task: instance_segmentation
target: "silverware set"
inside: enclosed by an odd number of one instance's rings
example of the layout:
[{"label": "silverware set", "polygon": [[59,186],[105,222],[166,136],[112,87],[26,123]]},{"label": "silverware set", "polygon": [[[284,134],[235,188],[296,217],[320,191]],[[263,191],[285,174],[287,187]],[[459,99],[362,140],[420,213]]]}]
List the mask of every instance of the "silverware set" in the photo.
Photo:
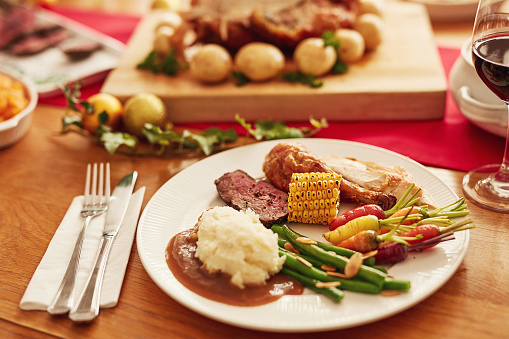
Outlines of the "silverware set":
[{"label": "silverware set", "polygon": [[[69,313],[69,318],[77,322],[85,322],[92,321],[99,313],[101,289],[107,262],[114,240],[122,223],[127,210],[137,177],[137,172],[133,172],[124,177],[115,188],[112,195],[110,189],[110,163],[87,165],[85,189],[81,214],[83,222],[64,276],[55,297],[47,309],[50,314],[56,315]],[[82,247],[88,225],[92,219],[106,213],[105,224],[94,266],[90,273],[86,284],[78,298],[76,300],[76,285]]]}]

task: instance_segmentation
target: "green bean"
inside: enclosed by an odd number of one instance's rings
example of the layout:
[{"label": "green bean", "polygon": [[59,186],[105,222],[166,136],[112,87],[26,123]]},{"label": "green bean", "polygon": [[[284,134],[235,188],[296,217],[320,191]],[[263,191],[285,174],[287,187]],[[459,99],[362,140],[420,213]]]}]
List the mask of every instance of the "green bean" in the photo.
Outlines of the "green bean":
[{"label": "green bean", "polygon": [[387,269],[385,267],[376,265],[371,265],[373,266],[369,266],[380,271],[386,274],[388,273]]},{"label": "green bean", "polygon": [[[333,254],[315,245],[302,244],[295,240],[300,236],[287,226],[283,224],[283,229],[287,237],[294,247],[296,249],[301,253],[313,256],[327,264],[331,265],[343,271],[349,259]],[[362,265],[356,276],[375,285],[380,288],[382,288],[387,274],[365,265]]]},{"label": "green bean", "polygon": [[[282,247],[281,247],[278,249],[286,254],[292,254],[297,255],[301,257],[312,264],[315,267],[320,268],[324,263],[316,258],[311,256],[301,254],[297,254],[293,252],[287,250]],[[286,242],[288,241],[282,240]]]},{"label": "green bean", "polygon": [[[339,255],[344,256],[349,258],[356,252],[352,250],[340,247],[330,244],[324,243],[317,241],[317,246],[327,251],[333,251]],[[278,234],[279,237],[283,239],[288,240],[288,238],[285,233],[282,226],[278,225],[274,225],[270,228],[274,233]],[[364,260],[364,265],[373,266],[375,262],[375,258],[371,257]],[[304,236],[295,232],[299,236]]]},{"label": "green bean", "polygon": [[289,252],[283,250],[279,250],[280,256],[284,255],[286,256],[285,265],[304,275],[317,280],[327,282],[338,281],[342,284],[338,288],[342,290],[348,290],[358,292],[375,294],[379,293],[381,289],[374,285],[368,282],[357,280],[347,279],[336,277],[329,275],[324,271],[315,267],[310,267],[301,262]]},{"label": "green bean", "polygon": [[406,281],[398,280],[390,278],[386,278],[382,288],[384,290],[392,290],[403,291],[407,291],[410,289],[410,285],[411,285],[409,281]]},{"label": "green bean", "polygon": [[282,267],[281,273],[287,275],[301,283],[301,284],[317,293],[325,295],[333,300],[334,302],[339,303],[342,298],[343,298],[344,294],[341,290],[335,287],[323,288],[319,288],[315,285],[320,282],[315,279],[305,276],[288,268]]},{"label": "green bean", "polygon": [[[356,251],[351,250],[337,246],[330,244],[325,243],[317,242],[317,246],[321,248],[326,251],[331,251],[341,256],[344,256],[350,258]],[[375,262],[375,258],[373,257],[369,257],[371,258],[364,259],[363,264],[367,266],[373,266]]]}]

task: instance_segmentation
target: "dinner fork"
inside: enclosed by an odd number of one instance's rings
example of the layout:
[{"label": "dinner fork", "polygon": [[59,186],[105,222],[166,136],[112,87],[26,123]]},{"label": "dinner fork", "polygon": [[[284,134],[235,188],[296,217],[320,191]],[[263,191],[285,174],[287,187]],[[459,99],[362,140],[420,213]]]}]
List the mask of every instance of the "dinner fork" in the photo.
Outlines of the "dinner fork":
[{"label": "dinner fork", "polygon": [[46,310],[51,314],[66,314],[70,309],[74,300],[74,292],[77,279],[81,250],[87,227],[92,219],[106,212],[110,198],[110,168],[109,163],[99,165],[99,182],[97,185],[98,173],[98,166],[94,162],[93,169],[92,179],[90,178],[91,174],[91,164],[88,164],[87,168],[85,188],[83,203],[81,212],[81,216],[84,220],[64,277],[54,298]]}]

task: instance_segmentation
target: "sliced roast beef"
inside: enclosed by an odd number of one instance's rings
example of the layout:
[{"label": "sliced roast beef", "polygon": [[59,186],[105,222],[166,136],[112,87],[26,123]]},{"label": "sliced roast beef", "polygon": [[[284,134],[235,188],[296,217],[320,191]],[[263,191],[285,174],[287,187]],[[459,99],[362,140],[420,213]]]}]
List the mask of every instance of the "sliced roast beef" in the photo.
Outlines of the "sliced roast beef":
[{"label": "sliced roast beef", "polygon": [[39,53],[48,48],[53,47],[65,40],[70,36],[70,32],[65,29],[61,27],[55,27],[55,28],[47,30],[33,32],[27,35],[23,38],[15,41],[8,46],[8,50],[12,53],[18,55],[29,55]]},{"label": "sliced roast beef", "polygon": [[4,0],[0,0],[0,49],[6,46],[11,42],[26,32],[32,29],[35,21],[35,16],[32,9],[26,6],[20,5],[11,1]]},{"label": "sliced roast beef", "polygon": [[230,206],[238,210],[252,209],[259,217],[261,221],[267,228],[274,224],[286,222],[288,214],[288,194],[276,188],[270,183],[263,181],[257,181],[242,170],[235,171],[226,173],[215,181],[216,188],[221,198]]}]

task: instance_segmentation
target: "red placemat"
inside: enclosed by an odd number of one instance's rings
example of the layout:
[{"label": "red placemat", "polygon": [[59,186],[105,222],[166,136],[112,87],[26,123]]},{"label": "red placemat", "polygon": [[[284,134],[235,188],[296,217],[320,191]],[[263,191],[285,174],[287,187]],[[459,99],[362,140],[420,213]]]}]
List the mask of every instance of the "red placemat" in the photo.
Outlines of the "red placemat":
[{"label": "red placemat", "polygon": [[[379,121],[367,122],[339,122],[329,121],[329,127],[319,132],[315,137],[356,141],[388,149],[409,157],[423,164],[433,166],[466,171],[490,163],[501,163],[505,144],[504,139],[484,131],[469,122],[461,113],[455,103],[450,92],[448,90],[446,101],[445,115],[443,119],[430,121],[411,121],[383,122]],[[141,18],[137,16],[80,10],[59,7],[45,6],[50,10],[93,28],[122,42],[127,43],[133,31]],[[447,77],[453,64],[460,54],[460,50],[455,48],[446,48],[440,47],[439,51]],[[95,93],[99,92],[102,84],[95,84],[82,89],[82,97],[86,98]],[[53,98],[41,99],[40,103],[64,106],[65,102],[63,96]],[[244,133],[237,123],[226,124],[214,123],[215,127],[224,128],[234,127],[239,133]],[[196,128],[207,128],[212,124],[205,123],[181,124],[181,126]],[[308,124],[287,122],[290,126],[302,126]]]}]

